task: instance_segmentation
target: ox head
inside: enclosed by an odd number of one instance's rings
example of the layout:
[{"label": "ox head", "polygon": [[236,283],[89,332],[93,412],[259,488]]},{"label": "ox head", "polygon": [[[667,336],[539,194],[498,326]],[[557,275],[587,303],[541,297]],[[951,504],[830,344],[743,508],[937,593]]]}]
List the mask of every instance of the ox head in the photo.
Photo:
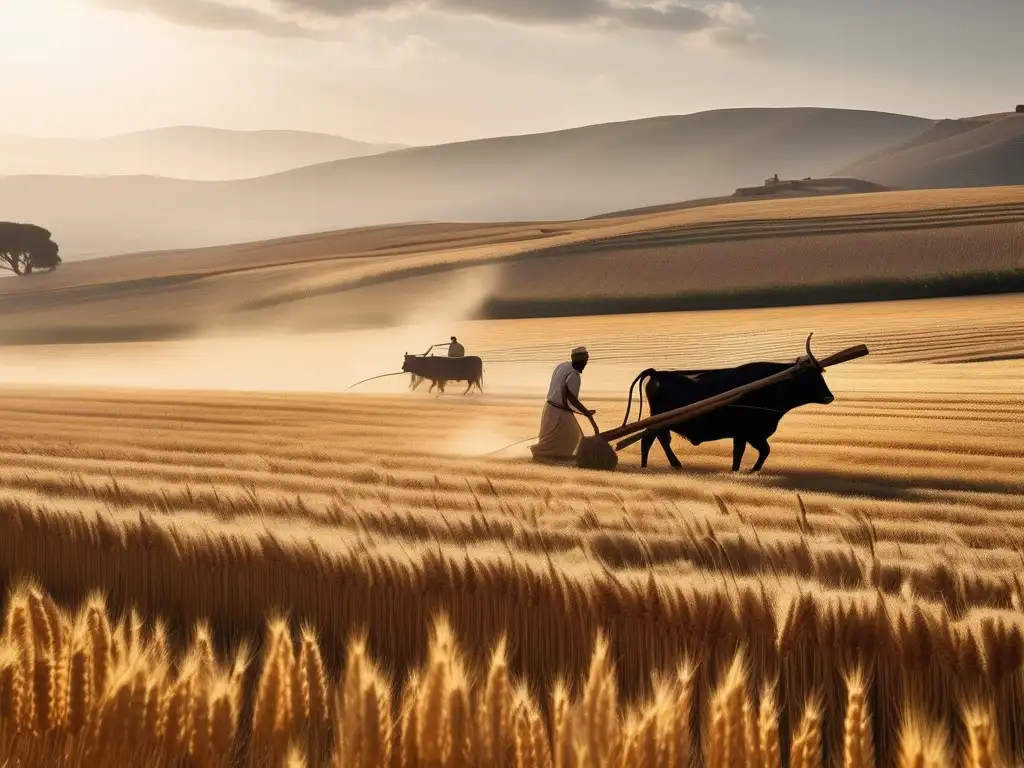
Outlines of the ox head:
[{"label": "ox head", "polygon": [[407,373],[411,374],[411,378],[409,386],[410,390],[416,390],[423,380],[421,373],[416,370],[417,366],[415,364],[416,356],[404,352],[404,357],[403,364],[401,369],[403,373]]},{"label": "ox head", "polygon": [[813,332],[807,338],[805,343],[806,357],[804,361],[809,363],[801,374],[796,377],[796,381],[800,382],[801,395],[809,402],[826,405],[834,402],[834,397],[823,377],[824,368],[815,357],[811,349],[811,340]]}]

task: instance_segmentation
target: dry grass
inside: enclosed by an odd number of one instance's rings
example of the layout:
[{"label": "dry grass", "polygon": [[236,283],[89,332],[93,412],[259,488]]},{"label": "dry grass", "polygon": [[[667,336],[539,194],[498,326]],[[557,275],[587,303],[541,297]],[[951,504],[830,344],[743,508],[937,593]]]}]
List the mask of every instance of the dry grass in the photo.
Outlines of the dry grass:
[{"label": "dry grass", "polygon": [[[780,734],[788,735],[775,705],[772,673],[737,652],[718,681],[684,659],[671,675],[657,679],[651,697],[626,707],[619,700],[616,669],[608,642],[598,634],[585,676],[574,693],[558,682],[548,695],[536,696],[510,676],[505,642],[500,639],[488,661],[475,671],[462,656],[457,639],[443,615],[433,622],[426,662],[397,686],[383,674],[360,636],[347,643],[344,665],[336,676],[325,670],[316,634],[306,627],[296,639],[285,621],[270,620],[258,662],[242,647],[226,658],[218,655],[207,626],[197,624],[183,653],[172,652],[161,622],[147,626],[134,611],[117,622],[110,617],[100,596],[94,595],[74,614],[62,609],[38,585],[20,583],[9,596],[0,648],[0,760],[17,765],[228,766],[442,767],[537,768],[687,768],[692,765],[782,768]],[[788,748],[790,768],[866,768],[875,764],[865,684],[858,670],[847,685],[843,752],[830,752],[823,736],[824,708],[817,692],[808,698]],[[991,717],[979,710],[968,712],[969,746],[956,761],[939,729],[912,710],[898,744],[898,766],[988,768],[1000,764]]]}]

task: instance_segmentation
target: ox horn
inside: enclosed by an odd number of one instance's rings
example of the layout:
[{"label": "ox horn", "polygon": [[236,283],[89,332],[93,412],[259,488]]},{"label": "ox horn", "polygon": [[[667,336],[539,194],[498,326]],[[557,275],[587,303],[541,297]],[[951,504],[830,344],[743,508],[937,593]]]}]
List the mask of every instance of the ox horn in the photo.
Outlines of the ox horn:
[{"label": "ox horn", "polygon": [[807,356],[818,370],[823,370],[823,368],[818,360],[816,359],[811,350],[811,340],[813,336],[813,331],[807,338],[805,342],[805,348]]}]

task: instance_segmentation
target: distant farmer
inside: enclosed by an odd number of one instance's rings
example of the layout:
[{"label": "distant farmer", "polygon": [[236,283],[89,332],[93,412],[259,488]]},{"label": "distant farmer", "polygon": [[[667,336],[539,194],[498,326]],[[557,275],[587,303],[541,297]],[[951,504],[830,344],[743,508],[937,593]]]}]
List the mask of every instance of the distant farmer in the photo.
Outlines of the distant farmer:
[{"label": "distant farmer", "polygon": [[578,399],[581,385],[581,375],[589,362],[589,352],[583,346],[572,349],[570,361],[560,363],[553,371],[545,404],[542,414],[538,443],[530,447],[535,460],[562,460],[572,458],[583,435],[572,409],[574,408],[584,416],[593,416],[597,411],[588,410]]},{"label": "distant farmer", "polygon": [[451,336],[448,352],[448,357],[465,357],[465,348],[458,342],[456,336]]}]

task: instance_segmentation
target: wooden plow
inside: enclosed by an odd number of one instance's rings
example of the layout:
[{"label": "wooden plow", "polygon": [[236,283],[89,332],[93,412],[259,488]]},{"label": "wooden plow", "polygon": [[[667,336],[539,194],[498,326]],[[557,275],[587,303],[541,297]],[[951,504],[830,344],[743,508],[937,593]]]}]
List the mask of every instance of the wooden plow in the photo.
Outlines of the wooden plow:
[{"label": "wooden plow", "polygon": [[[809,354],[799,357],[793,366],[776,374],[735,388],[706,399],[603,432],[599,428],[593,417],[588,417],[596,434],[583,437],[576,453],[576,465],[581,468],[605,470],[614,470],[618,464],[617,452],[639,441],[648,430],[658,431],[692,419],[734,402],[751,392],[791,379],[808,370],[820,370],[869,355],[869,349],[862,344],[838,352],[819,361]],[[614,440],[619,442],[612,446]]]}]

